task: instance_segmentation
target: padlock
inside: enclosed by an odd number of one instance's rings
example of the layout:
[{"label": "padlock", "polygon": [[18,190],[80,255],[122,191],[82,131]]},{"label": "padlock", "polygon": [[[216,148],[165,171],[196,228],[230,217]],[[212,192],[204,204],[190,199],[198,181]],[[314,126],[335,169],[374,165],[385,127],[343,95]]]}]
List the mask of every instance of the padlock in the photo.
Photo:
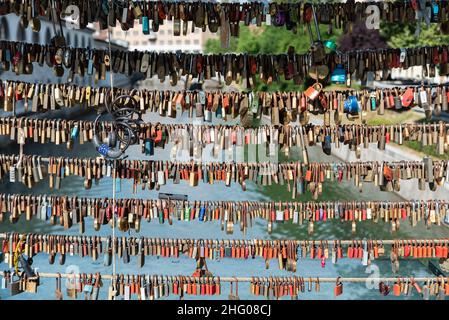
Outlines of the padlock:
[{"label": "padlock", "polygon": [[[321,36],[316,15],[315,9],[313,5],[305,9],[306,13],[304,14],[310,17],[307,22],[307,28],[310,39],[311,44],[310,51],[312,65],[317,65],[322,64],[323,60],[324,60],[326,55],[325,48],[321,40]],[[314,24],[315,30],[317,37],[316,42],[313,37],[312,29],[310,24],[312,19]]]},{"label": "padlock", "polygon": [[405,107],[409,107],[414,99],[414,92],[413,88],[408,88],[404,93],[401,98],[402,106]]},{"label": "padlock", "polygon": [[60,86],[56,86],[54,93],[55,100],[56,102],[59,106],[63,106],[64,104],[64,102],[61,90],[59,87]]},{"label": "padlock", "polygon": [[204,121],[207,122],[212,122],[212,111],[209,109],[205,109],[204,112]]},{"label": "padlock", "polygon": [[321,84],[317,82],[308,88],[304,93],[309,99],[313,101],[315,99],[318,97],[322,89],[322,85]]},{"label": "padlock", "polygon": [[341,277],[337,277],[336,282],[336,284],[334,288],[334,296],[336,297],[342,294],[343,292],[343,285],[341,281],[340,280]]},{"label": "padlock", "polygon": [[337,64],[336,68],[333,70],[330,78],[331,82],[337,84],[344,84],[346,81],[346,72],[342,64]]},{"label": "padlock", "polygon": [[394,296],[400,296],[401,294],[401,287],[400,283],[402,283],[398,280],[393,286],[393,292]]},{"label": "padlock", "polygon": [[358,114],[360,110],[360,106],[356,96],[348,96],[344,103],[344,112],[351,115],[356,115]]},{"label": "padlock", "polygon": [[157,181],[159,185],[164,185],[166,184],[165,175],[164,171],[163,170],[159,170],[157,176]]},{"label": "padlock", "polygon": [[316,65],[321,64],[325,57],[325,50],[324,45],[320,42],[315,42],[311,45],[310,52],[312,60],[312,64]]},{"label": "padlock", "polygon": [[27,278],[26,281],[26,286],[25,291],[29,293],[37,293],[37,288],[39,284],[39,277],[37,276],[35,277]]},{"label": "padlock", "polygon": [[[24,291],[22,285],[21,286],[22,278],[23,277],[19,277],[17,274],[13,274],[9,283],[8,286],[10,290],[10,294],[11,296],[19,294],[23,292]],[[17,278],[16,280],[12,279],[14,278],[15,275]]]},{"label": "padlock", "polygon": [[198,185],[198,173],[193,171],[192,172],[191,170],[189,180],[191,188],[192,187],[194,187]]},{"label": "padlock", "polygon": [[142,32],[143,34],[148,35],[150,34],[149,25],[149,20],[147,16],[143,16],[142,19]]}]

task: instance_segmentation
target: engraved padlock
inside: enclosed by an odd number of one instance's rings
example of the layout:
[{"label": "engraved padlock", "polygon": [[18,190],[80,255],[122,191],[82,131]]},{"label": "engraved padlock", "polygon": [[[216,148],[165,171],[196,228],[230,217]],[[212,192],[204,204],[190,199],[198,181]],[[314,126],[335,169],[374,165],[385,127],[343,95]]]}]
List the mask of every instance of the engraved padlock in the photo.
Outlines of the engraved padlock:
[{"label": "engraved padlock", "polygon": [[59,106],[63,106],[64,104],[64,102],[61,89],[60,90],[59,86],[56,86],[54,93],[55,100],[56,102]]}]

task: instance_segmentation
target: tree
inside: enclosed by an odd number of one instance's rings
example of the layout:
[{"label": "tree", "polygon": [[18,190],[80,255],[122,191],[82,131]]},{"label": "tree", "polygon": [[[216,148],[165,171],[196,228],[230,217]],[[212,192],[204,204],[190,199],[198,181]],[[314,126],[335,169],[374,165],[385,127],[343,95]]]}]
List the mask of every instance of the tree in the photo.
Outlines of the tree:
[{"label": "tree", "polygon": [[[281,27],[269,26],[265,25],[261,27],[247,26],[240,26],[240,30],[239,37],[231,39],[230,47],[222,50],[219,39],[210,39],[206,42],[205,51],[209,53],[221,53],[232,52],[241,53],[245,52],[253,54],[265,53],[274,54],[279,54],[286,53],[290,45],[294,47],[296,53],[305,53],[310,47],[310,38],[306,28],[298,28],[296,35],[290,30]],[[277,83],[272,83],[269,87],[261,82],[258,82],[256,90],[261,91],[277,91],[275,90],[289,91],[302,90],[303,86],[297,86],[291,81],[280,81]],[[327,26],[321,25],[320,30],[323,40],[331,40],[336,41],[340,34],[339,30],[331,35],[327,35]]]},{"label": "tree", "polygon": [[395,48],[404,48],[428,46],[441,45],[449,43],[449,35],[446,35],[441,32],[439,25],[434,23],[428,28],[427,28],[424,23],[421,26],[421,31],[419,37],[415,37],[416,25],[410,24],[381,24],[381,33],[384,38],[386,38],[389,46]]},{"label": "tree", "polygon": [[339,50],[343,51],[347,51],[357,49],[387,48],[388,46],[385,38],[381,36],[379,30],[371,30],[367,29],[364,21],[361,21],[353,26],[352,31],[349,33],[342,35],[338,41],[339,45]]}]

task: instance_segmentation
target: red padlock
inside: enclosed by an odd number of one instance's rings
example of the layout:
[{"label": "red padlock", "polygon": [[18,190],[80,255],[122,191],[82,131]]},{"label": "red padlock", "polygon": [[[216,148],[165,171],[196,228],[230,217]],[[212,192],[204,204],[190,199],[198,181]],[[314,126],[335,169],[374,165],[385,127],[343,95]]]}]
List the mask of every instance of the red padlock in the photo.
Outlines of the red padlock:
[{"label": "red padlock", "polygon": [[310,100],[315,100],[319,95],[322,89],[322,85],[319,83],[315,83],[307,89],[304,93]]},{"label": "red padlock", "polygon": [[408,88],[404,93],[401,98],[402,106],[405,107],[409,107],[414,99],[414,92],[413,88]]},{"label": "red padlock", "polygon": [[334,290],[334,295],[335,297],[341,295],[343,292],[343,285],[341,281],[340,283],[340,278],[342,277],[337,277],[336,282],[336,284]]}]

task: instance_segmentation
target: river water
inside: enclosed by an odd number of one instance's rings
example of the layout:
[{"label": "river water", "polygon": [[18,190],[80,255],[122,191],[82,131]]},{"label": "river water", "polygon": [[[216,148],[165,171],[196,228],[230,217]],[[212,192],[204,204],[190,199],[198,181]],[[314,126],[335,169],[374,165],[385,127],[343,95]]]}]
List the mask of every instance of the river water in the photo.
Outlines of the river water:
[{"label": "river water", "polygon": [[[308,236],[306,225],[300,226],[289,224],[275,224],[271,236],[266,231],[266,222],[259,221],[243,235],[236,227],[233,235],[228,235],[220,229],[219,223],[184,222],[174,221],[173,225],[159,224],[156,220],[150,223],[143,221],[139,235],[132,231],[125,234],[117,231],[117,235],[182,238],[240,238],[252,239],[256,238],[269,239],[283,238],[296,239],[377,239],[418,237],[448,237],[449,229],[445,227],[433,227],[430,231],[422,226],[412,229],[402,222],[400,231],[390,234],[390,226],[382,223],[376,224],[368,222],[358,223],[356,235],[351,234],[351,223],[334,222],[316,223],[314,235]],[[299,259],[296,275],[306,277],[324,277],[349,276],[362,277],[372,275],[379,276],[430,276],[428,269],[422,262],[410,260],[401,262],[399,274],[392,274],[389,259],[372,261],[371,271],[364,267],[359,260],[341,259],[334,266],[329,259],[325,267],[321,267],[320,260]],[[173,184],[169,183],[159,189],[163,192],[188,195],[189,200],[243,200],[286,201],[291,200],[286,188],[277,186],[265,187],[249,184],[245,193],[237,183],[228,188],[222,184],[206,185],[190,188],[187,183]],[[73,195],[91,197],[112,197],[112,179],[103,179],[89,190],[84,190],[82,178],[70,177],[62,179],[61,190],[49,190],[47,180],[30,189],[17,183],[12,184],[4,180],[0,187],[0,192],[6,192],[28,194],[44,194]],[[117,273],[132,274],[187,275],[194,271],[196,262],[186,257],[180,257],[179,259],[146,257],[144,268],[137,268],[137,258],[131,257],[131,263],[125,264],[119,260],[117,264]],[[265,268],[265,261],[257,258],[253,260],[222,259],[207,262],[209,269],[213,274],[221,276],[288,276],[292,273],[279,270],[276,260],[272,260],[269,270]],[[54,265],[49,265],[47,254],[40,254],[34,257],[33,266],[41,272],[68,272],[77,267],[81,273],[112,273],[112,267],[105,267],[101,256],[96,262],[89,258],[67,257],[65,265],[59,265],[57,259]],[[381,192],[371,185],[365,185],[362,194],[349,183],[334,184],[325,183],[324,193],[319,200],[400,200],[392,193]],[[24,218],[12,226],[6,217],[4,222],[0,225],[0,232],[29,232],[78,235],[77,226],[65,231],[61,226],[51,226],[46,222],[35,219],[31,222],[26,222]],[[91,144],[75,145],[73,153],[65,150],[65,146],[40,145],[29,142],[25,147],[25,154],[38,153],[42,155],[81,156],[86,157],[97,156]],[[344,294],[336,299],[395,299],[392,295],[385,297],[380,295],[376,284],[350,284],[344,283]],[[11,297],[7,290],[0,290],[0,299],[54,299],[55,279],[42,279],[38,294],[24,293]],[[132,182],[124,180],[120,184],[117,198],[157,198],[158,191],[141,190],[132,195]],[[311,291],[300,294],[299,299],[333,299],[333,284],[322,283],[320,292]],[[85,235],[111,235],[111,227],[103,226],[99,232],[94,232],[92,219],[87,218]],[[325,156],[321,151],[311,148],[309,152],[311,161],[340,161],[332,156]],[[239,294],[241,299],[257,299],[249,293],[249,283],[239,283]],[[128,153],[131,159],[149,159],[140,153],[139,146],[132,146]],[[156,149],[154,159],[168,159],[169,147],[164,150]],[[106,299],[109,282],[105,279],[104,286],[100,291],[100,299]],[[17,146],[11,144],[1,149],[5,153],[17,153]],[[222,299],[226,299],[229,292],[229,283],[222,283]],[[156,116],[145,116],[146,120],[154,122],[161,120]],[[186,299],[205,299],[201,296],[186,296]],[[292,159],[298,159],[298,149],[292,155]],[[7,269],[7,264],[1,263],[0,269]],[[309,196],[303,196],[299,201],[309,200]],[[405,299],[420,298],[413,295]],[[91,119],[92,115],[82,116]],[[177,299],[174,295],[168,299]],[[63,291],[65,295],[65,287],[63,282]]]}]

